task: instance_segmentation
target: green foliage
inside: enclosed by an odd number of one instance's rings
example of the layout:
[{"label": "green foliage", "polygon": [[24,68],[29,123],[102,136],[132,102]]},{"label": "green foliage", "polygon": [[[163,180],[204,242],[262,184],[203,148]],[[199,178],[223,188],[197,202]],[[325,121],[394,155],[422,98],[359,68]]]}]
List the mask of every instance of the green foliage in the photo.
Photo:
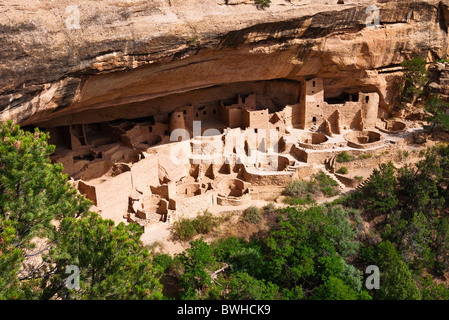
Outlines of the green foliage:
[{"label": "green foliage", "polygon": [[348,162],[353,160],[353,156],[352,156],[345,151],[343,151],[337,155],[336,161],[340,163]]},{"label": "green foliage", "polygon": [[243,240],[236,237],[230,237],[217,241],[212,244],[212,247],[214,251],[214,255],[215,255],[218,261],[225,261],[230,262],[230,258],[239,251],[246,248],[246,242]]},{"label": "green foliage", "polygon": [[23,261],[23,255],[21,250],[14,245],[16,241],[16,229],[11,225],[13,224],[11,220],[6,220],[0,219],[0,229],[2,233],[0,235],[0,253],[1,251],[0,260],[0,300],[11,299],[17,299],[25,296],[25,294],[22,289],[18,277],[18,272]]},{"label": "green foliage", "polygon": [[271,0],[255,0],[255,3],[260,6],[263,7],[269,7],[271,3]]},{"label": "green foliage", "polygon": [[361,295],[352,289],[347,285],[340,279],[332,276],[327,280],[320,286],[316,290],[314,295],[311,299],[330,300],[356,300],[360,299]]},{"label": "green foliage", "polygon": [[22,267],[22,262],[28,257],[29,253],[35,246],[30,242],[34,237],[47,238],[50,244],[57,239],[58,233],[54,223],[66,217],[84,216],[90,206],[90,202],[78,194],[76,190],[67,182],[67,176],[62,173],[62,165],[53,165],[48,157],[54,150],[54,146],[47,145],[48,135],[37,130],[33,133],[23,131],[18,125],[8,122],[1,125],[0,130],[0,252],[2,252],[0,259],[0,297],[5,299],[12,298],[18,299],[23,298],[31,299],[40,297],[42,291],[39,287],[39,279],[34,278],[40,276],[41,268],[34,269],[30,266],[23,267],[20,278],[18,272]]},{"label": "green foliage", "polygon": [[337,173],[343,174],[347,174],[348,173],[348,169],[345,167],[341,167],[341,168],[337,170]]},{"label": "green foliage", "polygon": [[177,238],[183,241],[187,241],[192,239],[193,237],[197,235],[197,230],[196,232],[195,226],[192,219],[182,218],[178,218],[174,223],[173,228],[174,226],[174,231]]},{"label": "green foliage", "polygon": [[432,267],[435,259],[430,246],[431,236],[431,227],[428,220],[424,214],[416,212],[411,220],[407,220],[401,217],[399,213],[397,213],[388,221],[391,223],[386,226],[383,236],[384,239],[390,239],[398,243],[398,247],[401,251],[403,256],[408,263],[412,265],[415,270],[420,270],[425,267]]},{"label": "green foliage", "polygon": [[192,222],[197,233],[202,234],[207,234],[211,232],[217,225],[217,219],[213,217],[211,213],[206,210],[202,213],[198,214],[197,216]]},{"label": "green foliage", "polygon": [[395,191],[396,187],[396,179],[395,174],[396,170],[391,162],[387,164],[381,164],[378,169],[375,169],[369,178],[369,182],[362,187],[361,194],[365,204],[365,208],[377,214],[381,214],[391,212],[396,206],[398,202]]},{"label": "green foliage", "polygon": [[338,183],[334,180],[323,173],[321,173],[314,176],[312,180],[308,181],[296,180],[291,183],[283,190],[282,194],[289,197],[286,201],[292,205],[297,205],[314,204],[314,196],[320,192],[326,196],[331,197],[336,195],[341,192],[338,187]]},{"label": "green foliage", "polygon": [[[113,220],[105,220],[92,212],[88,217],[81,219],[67,218],[62,221],[59,229],[58,246],[49,251],[49,255],[44,257],[47,261],[55,264],[55,275],[51,281],[51,285],[44,291],[44,296],[52,297],[56,290],[58,298],[68,296],[73,299],[158,299],[162,298],[162,288],[156,276],[160,271],[152,265],[149,252],[139,240],[143,230],[136,224],[125,225],[121,223],[115,226]],[[59,287],[67,276],[66,272],[66,265],[77,265],[80,271],[80,290],[75,290]]]},{"label": "green foliage", "polygon": [[291,183],[283,190],[282,194],[286,196],[298,198],[303,198],[315,193],[319,190],[319,187],[315,180],[309,181],[296,180]]},{"label": "green foliage", "polygon": [[352,225],[349,220],[349,216],[347,211],[340,206],[333,206],[322,209],[326,216],[329,226],[330,232],[332,236],[330,240],[341,256],[346,257],[354,256],[357,252],[359,248],[359,243],[356,239],[356,235],[357,233]]},{"label": "green foliage", "polygon": [[427,100],[425,105],[426,109],[430,114],[426,119],[428,121],[432,124],[432,130],[439,128],[448,131],[449,129],[449,115],[445,113],[448,108],[449,110],[449,104],[442,101],[438,95],[436,95],[431,97],[431,98]]},{"label": "green foliage", "polygon": [[265,258],[262,251],[260,247],[249,245],[237,251],[230,255],[229,260],[234,270],[248,273],[255,276],[262,276],[264,272],[263,268],[265,264]]},{"label": "green foliage", "polygon": [[199,40],[199,37],[200,36],[196,35],[192,37],[188,40],[188,43],[189,47],[196,47],[198,44]]},{"label": "green foliage", "polygon": [[273,300],[277,299],[280,295],[278,286],[269,281],[259,280],[253,277],[246,273],[237,272],[232,275],[230,280],[226,282],[228,290],[224,298],[230,300]]},{"label": "green foliage", "polygon": [[397,196],[403,208],[408,212],[412,213],[418,211],[428,212],[430,215],[432,212],[428,210],[430,203],[434,209],[442,206],[445,200],[439,195],[438,182],[441,178],[442,173],[440,168],[435,164],[437,160],[435,154],[433,155],[429,154],[426,160],[418,162],[415,167],[410,166],[406,166],[400,169],[397,176],[398,182]]},{"label": "green foliage", "polygon": [[372,157],[372,154],[366,153],[361,155],[357,158],[362,159],[367,159]]},{"label": "green foliage", "polygon": [[199,213],[194,219],[182,218],[175,221],[174,226],[174,232],[176,237],[182,241],[186,241],[190,240],[194,237],[199,234],[208,234],[214,230],[218,225],[218,219],[214,217],[211,213],[206,210],[202,213]]},{"label": "green foliage", "polygon": [[243,221],[247,221],[251,223],[256,224],[260,222],[262,217],[261,216],[260,210],[256,207],[252,206],[244,210],[243,214],[242,215],[242,219]]},{"label": "green foliage", "polygon": [[276,208],[274,204],[270,202],[262,208],[262,214],[266,219],[271,220],[276,220],[279,214],[279,212]]},{"label": "green foliage", "polygon": [[419,300],[421,295],[416,283],[408,267],[394,247],[389,241],[384,241],[378,245],[377,251],[376,264],[379,267],[381,275],[380,284],[381,282],[380,289],[376,291],[375,298],[385,300]]},{"label": "green foliage", "polygon": [[[36,129],[34,133],[26,132],[9,122],[1,125],[0,134],[0,299],[158,299],[162,297],[161,288],[158,279],[160,271],[152,265],[148,250],[143,247],[139,239],[142,229],[136,225],[125,226],[123,223],[115,226],[113,221],[100,219],[95,213],[89,213],[90,202],[80,195],[68,182],[61,165],[51,163],[49,156],[54,150],[54,146],[47,145],[48,134],[43,134]],[[64,282],[69,275],[66,271],[69,265],[78,266],[80,273],[80,289],[68,289]],[[37,250],[31,240],[37,237],[43,240],[43,250]],[[41,255],[42,264],[29,264],[29,258]]]},{"label": "green foliage", "polygon": [[171,265],[173,264],[173,260],[171,256],[167,254],[158,254],[153,257],[153,263],[161,268],[163,272],[166,272]]},{"label": "green foliage", "polygon": [[334,180],[325,174],[323,173],[319,173],[319,174],[315,176],[315,180],[318,182],[321,192],[323,192],[327,197],[331,197],[336,195],[340,193],[340,189],[338,187],[338,183]]},{"label": "green foliage", "polygon": [[414,103],[418,97],[422,94],[424,85],[428,82],[428,73],[426,69],[426,63],[425,59],[419,56],[412,59],[404,61],[401,65],[404,69],[404,74],[402,87],[400,87],[400,91],[399,100],[400,103],[407,102]]},{"label": "green foliage", "polygon": [[201,239],[190,242],[191,248],[180,254],[177,257],[183,265],[184,271],[180,279],[180,283],[181,291],[180,295],[181,299],[192,300],[199,299],[205,290],[211,285],[212,281],[211,277],[208,271],[214,269],[216,265],[216,261],[213,255],[213,248]]},{"label": "green foliage", "polygon": [[430,276],[429,274],[428,276],[421,280],[421,292],[422,300],[449,300],[449,287],[442,283],[438,283],[440,284],[435,283]]},{"label": "green foliage", "polygon": [[23,131],[17,126],[9,122],[0,126],[0,214],[3,219],[8,212],[11,225],[15,229],[17,238],[20,239],[20,249],[29,248],[30,240],[34,237],[48,237],[52,239],[55,235],[55,228],[51,221],[61,219],[65,217],[76,217],[86,213],[91,203],[80,195],[67,181],[67,176],[62,173],[63,169],[61,165],[51,163],[49,156],[56,149],[47,143],[49,135],[42,133],[37,130],[33,133]]},{"label": "green foliage", "polygon": [[354,235],[348,227],[350,228],[350,223],[346,224],[342,218],[344,215],[341,208],[329,210],[323,207],[313,207],[306,210],[299,210],[292,208],[285,209],[284,213],[285,217],[279,223],[279,227],[271,232],[267,240],[267,246],[269,250],[269,254],[271,258],[267,266],[273,278],[276,282],[288,288],[307,283],[307,279],[313,278],[322,263],[321,257],[353,254],[355,249],[358,245],[354,239]]}]

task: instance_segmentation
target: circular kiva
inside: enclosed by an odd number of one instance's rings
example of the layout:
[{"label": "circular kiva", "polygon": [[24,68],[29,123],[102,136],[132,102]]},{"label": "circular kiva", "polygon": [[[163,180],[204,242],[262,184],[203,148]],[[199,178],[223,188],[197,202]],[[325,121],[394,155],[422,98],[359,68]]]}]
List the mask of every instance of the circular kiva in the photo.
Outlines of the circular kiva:
[{"label": "circular kiva", "polygon": [[298,146],[302,147],[303,148],[317,150],[321,150],[330,148],[333,146],[330,144],[326,144],[327,140],[328,142],[328,137],[322,133],[316,132],[312,133],[304,133],[298,140]]},{"label": "circular kiva", "polygon": [[220,205],[231,205],[235,206],[240,205],[247,203],[250,199],[249,188],[248,190],[247,184],[243,181],[237,178],[227,178],[229,179],[224,179],[218,182],[216,186],[218,192],[217,199],[217,203]]},{"label": "circular kiva", "polygon": [[373,131],[354,131],[345,135],[345,138],[348,142],[348,146],[351,147],[361,149],[366,149],[382,145],[384,143],[384,139],[381,133]]}]

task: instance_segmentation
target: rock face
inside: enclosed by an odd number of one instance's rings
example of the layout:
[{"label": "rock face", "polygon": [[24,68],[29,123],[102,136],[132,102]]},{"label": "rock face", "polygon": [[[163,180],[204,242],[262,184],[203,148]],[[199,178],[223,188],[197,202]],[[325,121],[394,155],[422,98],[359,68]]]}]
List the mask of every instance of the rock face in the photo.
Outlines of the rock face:
[{"label": "rock face", "polygon": [[10,0],[0,2],[0,121],[11,119],[19,124],[49,127],[155,115],[163,111],[168,113],[181,105],[224,99],[241,91],[253,92],[258,90],[266,94],[258,96],[273,104],[293,103],[285,95],[293,97],[292,84],[308,76],[323,77],[328,97],[336,97],[346,90],[377,92],[380,98],[380,107],[387,110],[394,98],[395,79],[400,75],[400,62],[415,55],[425,56],[429,62],[447,57],[447,28],[449,21],[449,1],[363,1],[345,1],[341,5],[335,0],[294,1],[272,0],[270,8],[260,9],[251,1],[205,0],[80,0],[73,1]]},{"label": "rock face", "polygon": [[430,79],[428,84],[426,88],[430,93],[439,95],[447,100],[449,96],[449,62],[439,62],[432,65],[429,69],[430,75]]}]

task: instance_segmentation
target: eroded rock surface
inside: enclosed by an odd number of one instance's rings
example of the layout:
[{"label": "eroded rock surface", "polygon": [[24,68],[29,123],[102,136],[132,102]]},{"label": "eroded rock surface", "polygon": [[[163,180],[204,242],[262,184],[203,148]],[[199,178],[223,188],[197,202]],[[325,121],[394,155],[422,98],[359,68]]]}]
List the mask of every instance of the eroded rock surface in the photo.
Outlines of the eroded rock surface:
[{"label": "eroded rock surface", "polygon": [[[388,110],[394,98],[395,79],[400,73],[399,65],[405,59],[420,54],[432,61],[447,57],[447,25],[449,21],[448,1],[345,1],[342,5],[335,1],[295,1],[273,0],[270,7],[262,10],[251,1],[199,0],[76,0],[71,1],[31,0],[0,1],[0,121],[11,119],[24,125],[56,126],[107,121],[122,118],[130,119],[171,111],[185,104],[227,98],[216,93],[230,94],[254,92],[258,82],[261,91],[268,86],[265,81],[298,81],[306,76],[323,77],[328,97],[338,96],[345,90],[375,92],[379,94],[381,108]],[[286,83],[284,90],[274,86],[270,94],[257,96],[276,104],[276,99],[291,91]],[[366,9],[374,4],[379,9],[379,27],[366,19],[374,13]],[[79,29],[76,22],[79,15]]]}]

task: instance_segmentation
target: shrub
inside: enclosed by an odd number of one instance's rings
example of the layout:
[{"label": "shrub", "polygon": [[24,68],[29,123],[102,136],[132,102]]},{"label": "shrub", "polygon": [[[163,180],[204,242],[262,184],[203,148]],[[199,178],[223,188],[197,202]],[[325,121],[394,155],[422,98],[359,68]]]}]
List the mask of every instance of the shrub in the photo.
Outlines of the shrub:
[{"label": "shrub", "polygon": [[427,83],[428,79],[428,72],[426,69],[426,61],[423,57],[419,56],[412,59],[404,61],[401,65],[404,69],[404,78],[400,86],[399,103],[409,102],[413,105],[418,97],[423,93],[423,86]]},{"label": "shrub", "polygon": [[216,220],[212,215],[211,213],[206,210],[201,214],[197,215],[197,216],[192,222],[197,233],[202,234],[207,234],[212,231],[217,224]]},{"label": "shrub", "polygon": [[340,163],[344,162],[348,162],[352,160],[354,158],[351,155],[344,151],[339,154],[338,155],[336,159],[336,161]]},{"label": "shrub", "polygon": [[193,237],[197,235],[197,231],[196,230],[193,221],[190,219],[182,218],[175,221],[174,225],[174,229],[175,233],[180,240],[185,241],[191,240]]},{"label": "shrub", "polygon": [[311,181],[304,181],[296,180],[291,183],[283,190],[282,194],[288,197],[283,201],[291,205],[301,205],[312,204],[314,201],[314,195],[320,191],[329,197],[337,195],[340,191],[338,187],[338,183],[334,180],[322,172],[314,177]]},{"label": "shrub", "polygon": [[199,37],[200,36],[196,35],[194,36],[188,40],[188,44],[190,47],[194,47],[198,45]]},{"label": "shrub", "polygon": [[426,109],[431,115],[425,118],[431,123],[431,128],[432,130],[438,127],[444,130],[449,130],[449,115],[445,113],[449,107],[448,103],[442,101],[442,100],[438,95],[430,98],[426,101],[425,105]]},{"label": "shrub", "polygon": [[271,3],[271,0],[255,0],[256,4],[261,7],[269,7]]},{"label": "shrub", "polygon": [[331,197],[337,195],[339,192],[338,183],[334,180],[323,173],[319,173],[315,178],[316,181],[318,181],[320,188],[321,192],[323,192],[326,196]]},{"label": "shrub", "polygon": [[198,214],[196,218],[192,219],[182,218],[175,222],[174,227],[175,233],[180,240],[186,241],[190,240],[198,234],[208,234],[218,225],[217,218],[213,217],[211,213],[206,210],[202,213]]},{"label": "shrub", "polygon": [[153,260],[154,264],[159,266],[162,268],[163,272],[167,271],[173,262],[173,260],[171,256],[167,254],[158,254],[154,256]]},{"label": "shrub", "polygon": [[363,154],[358,157],[360,159],[367,159],[372,157],[372,154]]},{"label": "shrub", "polygon": [[317,181],[306,181],[296,180],[291,183],[283,190],[282,194],[286,196],[295,197],[299,198],[307,196],[307,194],[318,192],[319,188],[316,182]]},{"label": "shrub", "polygon": [[337,170],[337,173],[343,174],[347,174],[348,173],[348,169],[345,167],[341,167],[341,168]]},{"label": "shrub", "polygon": [[279,212],[278,210],[273,203],[270,202],[270,203],[265,206],[262,208],[262,212],[265,218],[272,220],[277,219],[278,215],[279,217]]},{"label": "shrub", "polygon": [[244,210],[242,217],[243,222],[244,221],[247,221],[255,224],[260,222],[261,220],[261,216],[260,211],[257,207],[251,206]]},{"label": "shrub", "polygon": [[395,208],[398,203],[398,200],[396,194],[396,188],[397,184],[395,176],[396,169],[391,161],[387,164],[381,164],[378,169],[374,169],[367,184],[363,186],[361,191],[363,199],[366,203],[365,208],[378,215],[390,212]]}]

